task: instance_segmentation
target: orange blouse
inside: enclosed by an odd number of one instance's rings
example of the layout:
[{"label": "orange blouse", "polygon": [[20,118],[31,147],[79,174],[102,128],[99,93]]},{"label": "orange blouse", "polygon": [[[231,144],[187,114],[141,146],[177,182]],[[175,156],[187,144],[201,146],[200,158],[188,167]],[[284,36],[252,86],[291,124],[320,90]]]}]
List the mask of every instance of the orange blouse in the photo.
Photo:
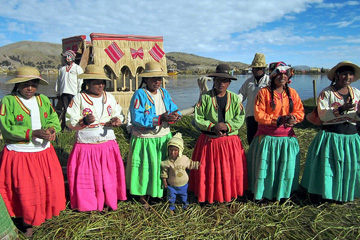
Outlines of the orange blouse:
[{"label": "orange blouse", "polygon": [[[281,94],[274,91],[274,97],[275,109],[273,110],[271,106],[271,92],[270,85],[261,89],[258,93],[256,97],[254,111],[254,116],[256,121],[261,124],[270,125],[274,125],[276,126],[278,118],[285,115],[289,115],[289,99],[287,95],[285,89]],[[296,116],[296,123],[302,122],[305,114],[302,102],[298,94],[294,89],[289,87],[290,95],[292,99],[293,103],[293,112],[290,114]]]}]

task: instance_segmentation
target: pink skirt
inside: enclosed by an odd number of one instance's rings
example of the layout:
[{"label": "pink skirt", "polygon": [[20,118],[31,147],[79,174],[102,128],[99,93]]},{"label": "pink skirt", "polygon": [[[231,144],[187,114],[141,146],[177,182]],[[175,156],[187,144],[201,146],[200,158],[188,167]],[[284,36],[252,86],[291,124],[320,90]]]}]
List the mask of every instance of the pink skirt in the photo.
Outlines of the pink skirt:
[{"label": "pink skirt", "polygon": [[52,145],[50,147],[40,152],[23,152],[9,151],[5,146],[1,155],[0,178],[0,193],[2,196],[11,217],[23,217],[24,222],[30,225],[39,226],[47,219],[49,219],[53,216],[58,216],[61,210],[64,210],[66,205],[64,181],[62,170],[58,158]]},{"label": "pink skirt", "polygon": [[200,161],[200,165],[198,170],[192,170],[190,173],[189,190],[194,192],[197,197],[199,202],[206,202],[213,203],[214,201],[221,202],[229,202],[233,199],[243,195],[248,186],[247,177],[247,169],[245,152],[240,139],[237,135],[217,138],[213,138],[209,137],[204,134],[201,134],[196,144],[192,157],[193,161]]},{"label": "pink skirt", "polygon": [[124,165],[117,142],[113,140],[104,143],[96,144],[91,144],[75,143],[74,147],[70,155],[67,167],[67,170],[69,185],[71,208],[83,211],[103,210],[105,205],[110,207],[115,211],[117,208],[117,200],[127,200],[126,191]]}]

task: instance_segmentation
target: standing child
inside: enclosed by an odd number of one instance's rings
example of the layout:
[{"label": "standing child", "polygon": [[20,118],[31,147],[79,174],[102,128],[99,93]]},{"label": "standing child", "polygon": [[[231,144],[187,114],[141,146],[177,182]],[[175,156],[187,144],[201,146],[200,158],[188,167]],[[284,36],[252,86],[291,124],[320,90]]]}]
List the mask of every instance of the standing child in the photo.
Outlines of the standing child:
[{"label": "standing child", "polygon": [[254,199],[259,200],[263,198],[279,200],[283,198],[289,198],[291,193],[297,189],[299,184],[300,156],[299,145],[294,131],[292,127],[304,119],[304,109],[300,98],[296,91],[288,86],[290,79],[293,75],[291,67],[282,62],[277,62],[269,64],[270,78],[270,84],[259,91],[256,97],[255,106],[255,119],[259,124],[256,135],[249,148],[247,159],[248,163],[249,189],[254,195]]},{"label": "standing child", "polygon": [[[139,196],[139,200],[146,210],[149,206],[146,200],[146,196],[157,197],[163,197],[163,192],[160,175],[161,169],[160,162],[166,158],[167,149],[166,145],[168,141],[172,137],[169,124],[180,119],[178,108],[171,98],[168,92],[163,88],[161,88],[162,81],[167,75],[161,68],[160,64],[156,62],[150,62],[145,65],[145,71],[138,76],[142,78],[142,83],[137,91],[133,95],[130,106],[131,120],[131,128],[130,152],[126,167],[126,179],[127,187],[132,195]],[[140,88],[144,82],[147,87]]]},{"label": "standing child", "polygon": [[167,144],[168,150],[168,159],[161,162],[161,169],[162,167],[161,177],[163,185],[167,190],[167,198],[170,203],[170,210],[172,214],[175,209],[175,205],[176,197],[179,196],[183,204],[183,208],[186,209],[188,208],[187,196],[188,182],[189,178],[186,169],[198,169],[200,162],[196,162],[191,160],[182,153],[184,149],[184,145],[181,133],[176,133],[173,138],[169,140]]},{"label": "standing child", "polygon": [[88,65],[85,70],[85,73],[78,76],[84,79],[83,91],[75,96],[67,109],[66,118],[67,125],[70,129],[77,130],[76,137],[76,142],[70,155],[67,168],[69,184],[71,208],[75,208],[81,211],[103,210],[105,206],[109,207],[115,211],[117,208],[117,200],[126,200],[126,191],[124,165],[114,131],[113,127],[119,127],[124,119],[121,106],[117,102],[114,96],[104,90],[105,82],[110,80],[105,74],[102,67],[94,65]]}]

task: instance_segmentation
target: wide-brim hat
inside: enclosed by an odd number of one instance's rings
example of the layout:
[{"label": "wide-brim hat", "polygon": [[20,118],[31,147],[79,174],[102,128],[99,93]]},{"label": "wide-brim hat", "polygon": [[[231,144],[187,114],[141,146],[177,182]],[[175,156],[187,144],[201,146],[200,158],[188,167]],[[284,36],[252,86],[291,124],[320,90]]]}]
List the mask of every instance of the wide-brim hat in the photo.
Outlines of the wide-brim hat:
[{"label": "wide-brim hat", "polygon": [[335,76],[335,75],[337,71],[340,67],[349,66],[353,67],[354,71],[354,78],[353,82],[357,81],[360,77],[360,67],[353,63],[349,61],[343,61],[341,62],[340,62],[329,71],[327,75],[329,80],[332,81],[334,80]]},{"label": "wide-brim hat", "polygon": [[256,53],[253,60],[251,65],[250,66],[250,67],[255,68],[266,68],[267,66],[265,59],[265,55],[261,53]]},{"label": "wide-brim hat", "polygon": [[207,76],[210,77],[220,77],[233,80],[237,80],[237,78],[236,78],[230,74],[233,71],[229,68],[231,67],[227,64],[219,64],[216,68],[216,72],[211,74]]},{"label": "wide-brim hat", "polygon": [[6,84],[13,84],[25,82],[38,79],[39,80],[39,84],[43,85],[47,85],[49,84],[46,80],[41,77],[40,73],[36,68],[28,66],[22,66],[24,67],[19,67],[16,71],[16,77],[6,82]]},{"label": "wide-brim hat", "polygon": [[159,63],[155,62],[149,62],[145,64],[145,68],[143,72],[140,75],[139,73],[139,77],[168,77],[168,74],[164,72]]},{"label": "wide-brim hat", "polygon": [[85,68],[85,72],[82,74],[78,75],[78,78],[81,79],[85,80],[88,79],[94,79],[112,81],[106,75],[103,68],[100,66],[92,64],[90,64]]}]

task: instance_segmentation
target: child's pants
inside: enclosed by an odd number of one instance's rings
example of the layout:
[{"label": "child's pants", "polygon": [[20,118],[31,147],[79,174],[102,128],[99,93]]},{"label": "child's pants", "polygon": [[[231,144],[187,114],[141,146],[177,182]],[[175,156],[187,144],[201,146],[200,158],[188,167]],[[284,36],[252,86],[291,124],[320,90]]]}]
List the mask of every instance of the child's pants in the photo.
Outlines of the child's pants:
[{"label": "child's pants", "polygon": [[187,195],[188,183],[183,186],[177,187],[175,187],[168,185],[167,190],[167,196],[168,200],[170,203],[170,210],[175,210],[175,204],[174,206],[177,195],[180,199],[182,204],[184,204],[183,207],[184,209],[187,208],[188,204],[187,199]]}]

